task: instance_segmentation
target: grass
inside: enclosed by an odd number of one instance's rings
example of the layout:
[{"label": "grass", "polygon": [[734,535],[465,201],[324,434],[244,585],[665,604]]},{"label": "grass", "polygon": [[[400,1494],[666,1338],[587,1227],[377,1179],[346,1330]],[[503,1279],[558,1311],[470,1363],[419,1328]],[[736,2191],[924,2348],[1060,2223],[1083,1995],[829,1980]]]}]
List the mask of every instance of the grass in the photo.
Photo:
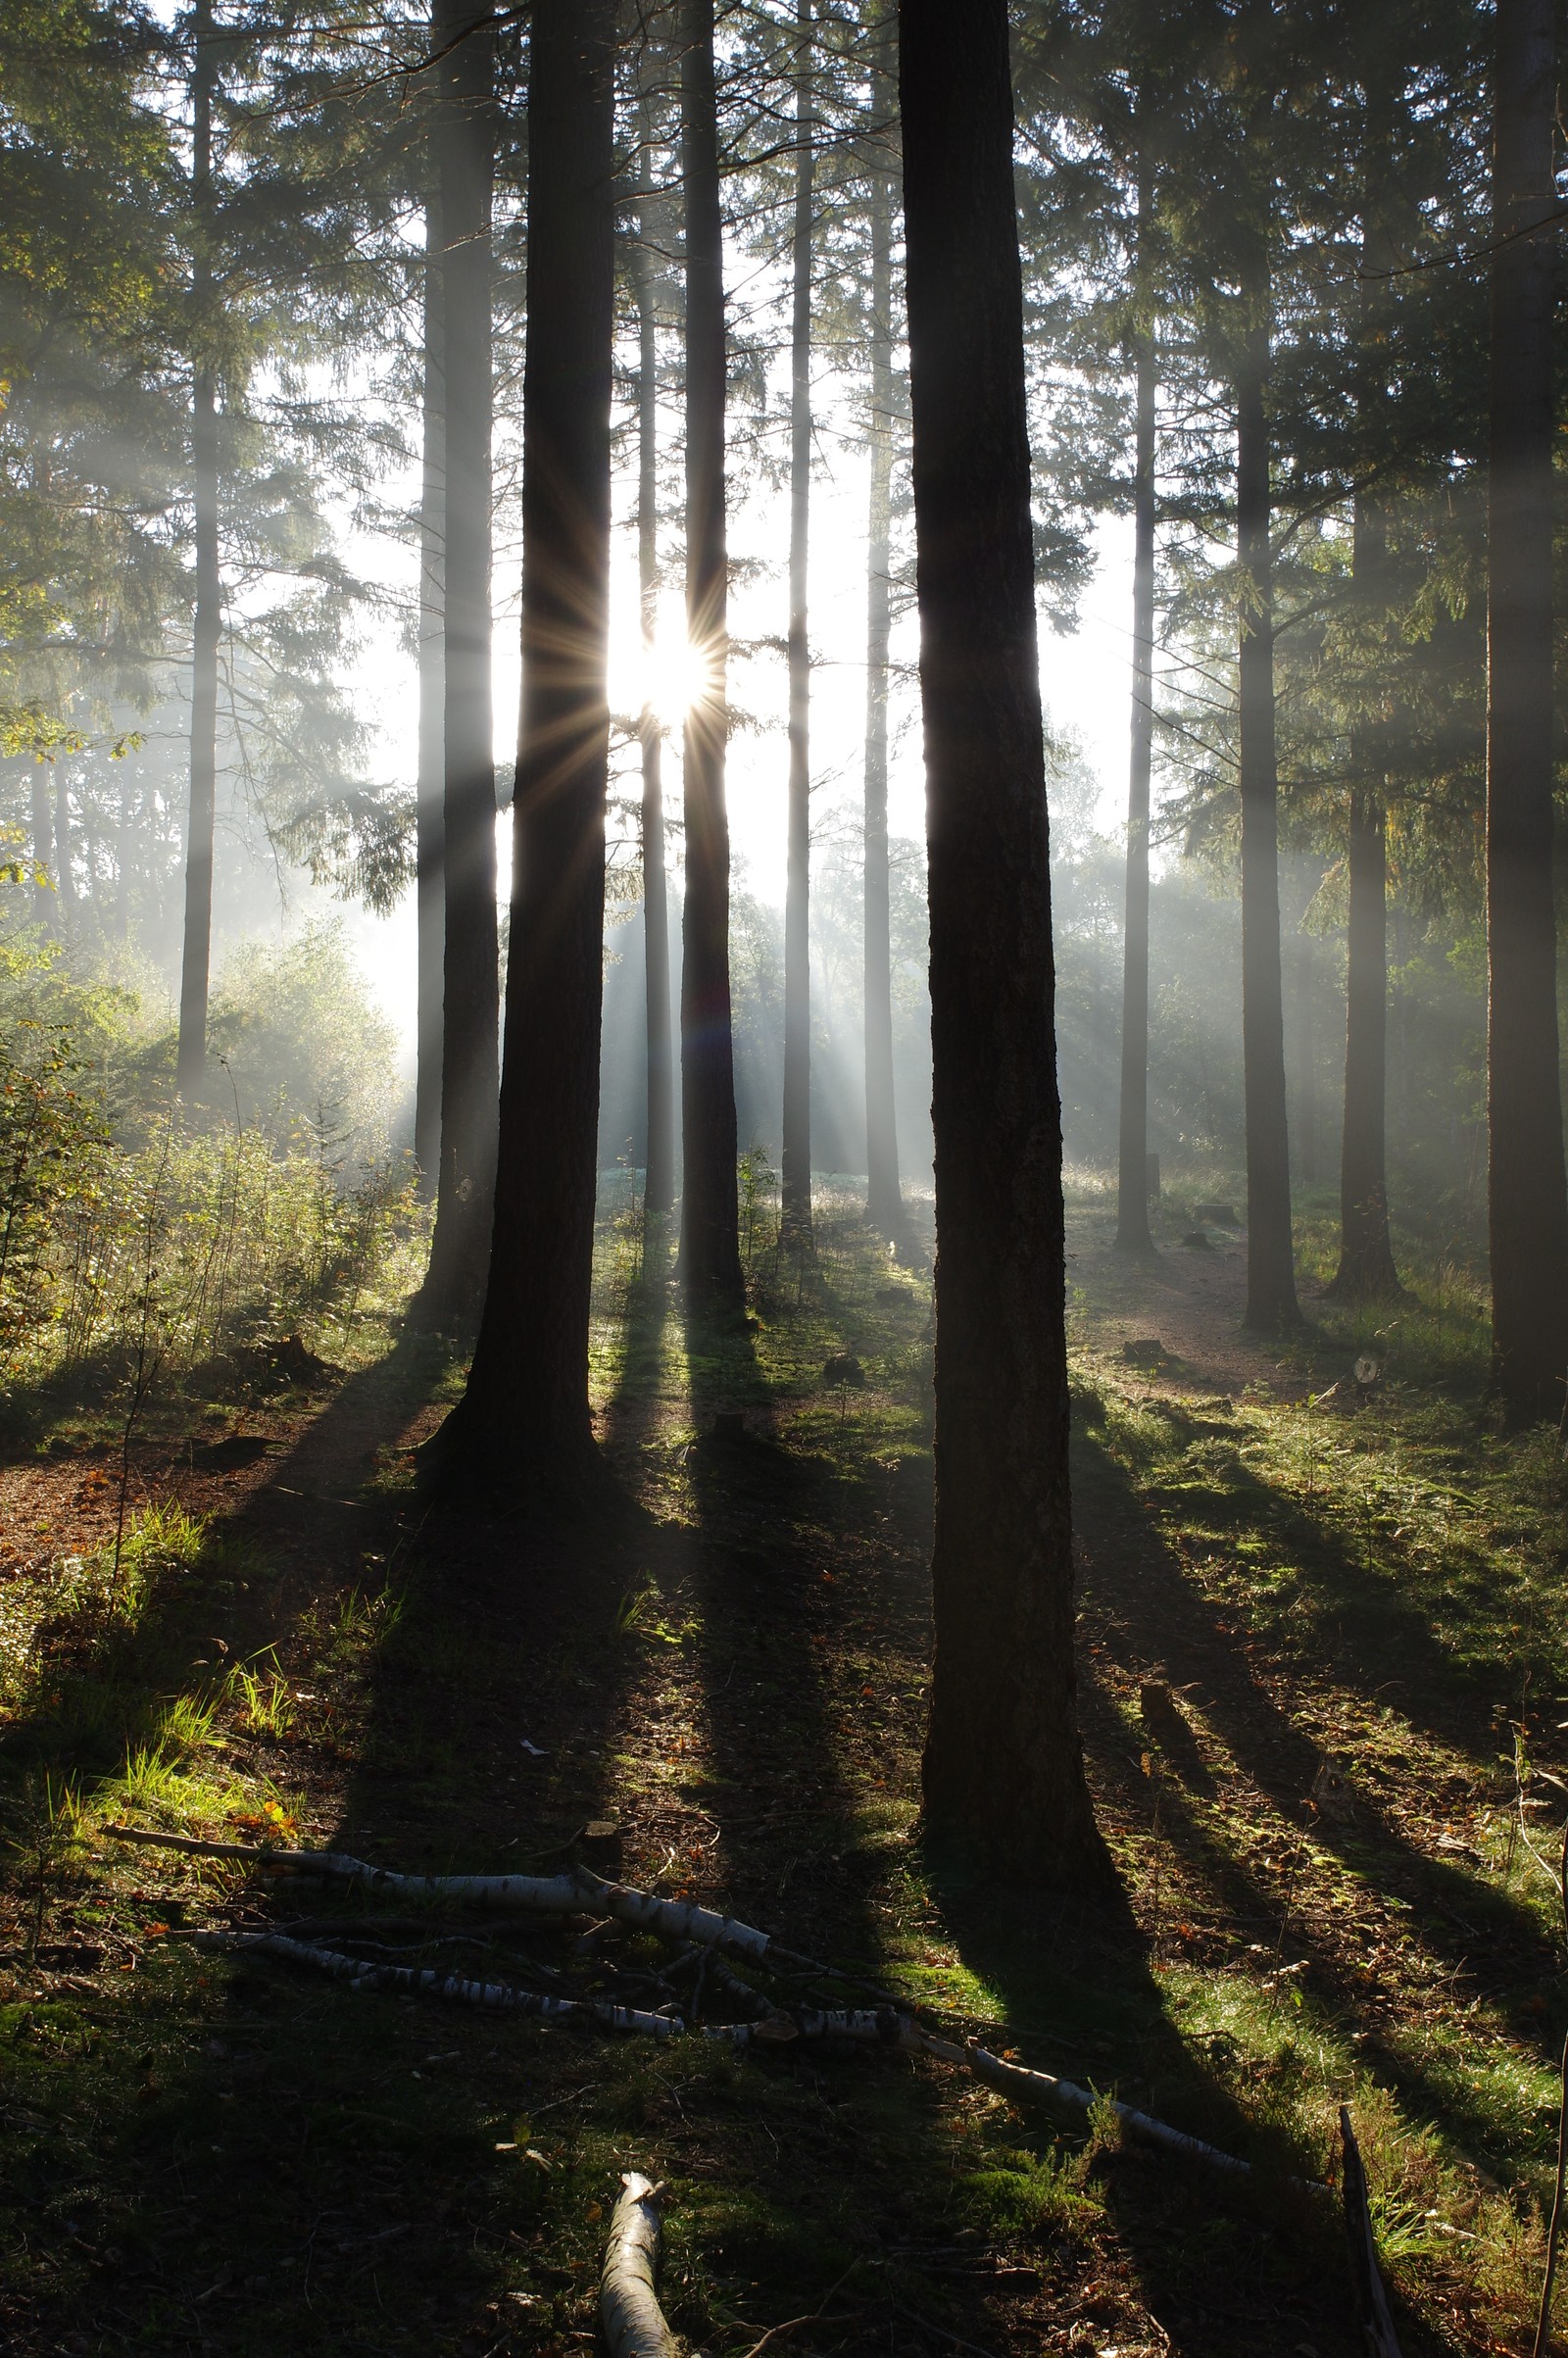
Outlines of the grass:
[{"label": "grass", "polygon": [[[823,1191],[814,1256],[787,1256],[760,1179],[749,1209],[751,1328],[688,1334],[667,1281],[668,1246],[617,1203],[603,1225],[593,1362],[604,1439],[635,1507],[587,1539],[426,1512],[401,1450],[458,1373],[423,1344],[368,1363],[312,1414],[320,1471],[231,1518],[167,1503],[131,1520],[116,1589],[100,1559],[43,1563],[0,1587],[0,1785],[11,1796],[0,2015],[6,2124],[0,2320],[23,2358],[59,2348],[560,2353],[587,2345],[605,2220],[625,2167],[670,2182],[665,2305],[688,2345],[737,2358],[772,2324],[820,2311],[790,2351],[1335,2351],[1357,2346],[1335,2218],[1285,2181],[1331,2169],[1338,2103],[1352,2104],[1406,2348],[1474,2353],[1527,2348],[1554,2131],[1554,2059],[1568,2007],[1552,1887],[1568,1663],[1560,1576],[1564,1471],[1553,1436],[1503,1442],[1481,1409],[1473,1320],[1456,1280],[1384,1338],[1376,1391],[1321,1399],[1370,1337],[1326,1313],[1305,1345],[1205,1386],[1200,1339],[1152,1373],[1121,1357],[1126,1320],[1151,1314],[1106,1256],[1103,1191],[1074,1200],[1075,1492],[1084,1558],[1082,1705],[1096,1802],[1127,1894],[1120,1916],[998,1894],[920,1843],[915,1801],[928,1646],[929,1286],[919,1265],[887,1263],[845,1190]],[[1073,2077],[1152,2109],[1259,2164],[1251,2190],[1124,2151],[1107,2107],[1083,2131],[1025,2118],[967,2079],[885,2053],[616,2042],[318,1984],[281,1966],[192,1951],[182,1926],[361,1904],[338,1893],[262,1895],[225,1863],[122,1849],[101,1831],[124,1815],[198,1832],[341,1846],[412,1868],[559,1864],[585,1819],[617,1824],[626,1878],[715,1900]],[[389,1935],[432,1958],[582,1977],[655,1962],[632,1942],[585,1963],[562,1931],[526,1942],[483,1922]],[[828,1384],[826,1362],[848,1351],[865,1384]]]}]

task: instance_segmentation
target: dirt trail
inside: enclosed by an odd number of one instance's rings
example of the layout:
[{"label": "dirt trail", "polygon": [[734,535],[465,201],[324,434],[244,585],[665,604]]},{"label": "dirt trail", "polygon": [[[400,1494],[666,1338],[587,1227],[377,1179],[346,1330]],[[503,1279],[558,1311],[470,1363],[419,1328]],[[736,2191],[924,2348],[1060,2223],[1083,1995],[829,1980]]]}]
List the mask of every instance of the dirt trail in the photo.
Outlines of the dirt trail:
[{"label": "dirt trail", "polygon": [[[1069,1214],[1067,1283],[1070,1333],[1075,1311],[1093,1316],[1096,1341],[1111,1349],[1152,1340],[1170,1356],[1153,1377],[1159,1391],[1184,1395],[1222,1394],[1234,1398],[1250,1388],[1279,1399],[1300,1398],[1308,1388],[1319,1340],[1309,1330],[1288,1349],[1243,1331],[1247,1270],[1245,1233],[1236,1231],[1204,1248],[1170,1245],[1152,1257],[1119,1253],[1110,1242],[1106,1214]],[[1140,1371],[1129,1361],[1126,1379],[1136,1385]],[[1310,1319],[1311,1302],[1303,1300],[1303,1309]]]}]

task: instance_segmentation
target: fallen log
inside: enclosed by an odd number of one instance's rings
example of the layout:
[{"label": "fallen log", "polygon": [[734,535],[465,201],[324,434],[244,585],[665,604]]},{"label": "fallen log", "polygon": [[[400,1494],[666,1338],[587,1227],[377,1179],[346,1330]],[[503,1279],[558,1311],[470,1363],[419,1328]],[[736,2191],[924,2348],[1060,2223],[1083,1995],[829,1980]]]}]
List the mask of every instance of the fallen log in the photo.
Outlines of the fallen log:
[{"label": "fallen log", "polygon": [[527,1912],[565,1916],[600,1913],[670,1942],[692,1941],[723,1948],[760,1962],[769,1949],[768,1934],[693,1902],[670,1900],[606,1880],[584,1866],[549,1878],[518,1875],[420,1875],[380,1868],[346,1854],[210,1842],[160,1831],[109,1826],[101,1831],[118,1841],[251,1864],[270,1874],[318,1876],[357,1883],[383,1896],[512,1907]]},{"label": "fallen log", "polygon": [[662,2205],[664,2189],[636,2172],[622,2176],[622,2191],[614,2207],[601,2274],[600,2314],[605,2339],[612,2358],[675,2358],[676,2344],[657,2300],[656,2278],[662,2235]]},{"label": "fallen log", "polygon": [[1376,2242],[1370,2213],[1365,2173],[1348,2107],[1341,2105],[1340,2119],[1343,2152],[1342,2196],[1352,2280],[1366,2344],[1374,2358],[1400,2358],[1400,2352],[1377,2260]]},{"label": "fallen log", "polygon": [[194,1945],[216,1951],[261,1953],[303,1964],[333,1979],[344,1981],[355,1990],[402,1990],[431,1993],[447,2000],[557,2022],[588,2021],[610,2030],[666,2039],[685,2030],[683,2020],[620,2006],[607,2000],[556,1997],[508,1984],[481,1982],[432,1969],[371,1962],[277,1933],[208,1930],[185,1935]]}]

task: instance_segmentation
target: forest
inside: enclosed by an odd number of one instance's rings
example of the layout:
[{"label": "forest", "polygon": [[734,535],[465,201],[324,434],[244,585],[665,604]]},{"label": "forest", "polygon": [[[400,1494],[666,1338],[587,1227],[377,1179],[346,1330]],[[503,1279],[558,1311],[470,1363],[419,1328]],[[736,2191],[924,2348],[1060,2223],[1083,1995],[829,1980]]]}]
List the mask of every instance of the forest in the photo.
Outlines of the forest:
[{"label": "forest", "polygon": [[15,2353],[611,2358],[1547,2358],[1568,2327],[1568,1203],[1558,936],[1568,911],[1568,299],[1562,12],[1527,0],[2,0],[0,105],[0,2338]]}]

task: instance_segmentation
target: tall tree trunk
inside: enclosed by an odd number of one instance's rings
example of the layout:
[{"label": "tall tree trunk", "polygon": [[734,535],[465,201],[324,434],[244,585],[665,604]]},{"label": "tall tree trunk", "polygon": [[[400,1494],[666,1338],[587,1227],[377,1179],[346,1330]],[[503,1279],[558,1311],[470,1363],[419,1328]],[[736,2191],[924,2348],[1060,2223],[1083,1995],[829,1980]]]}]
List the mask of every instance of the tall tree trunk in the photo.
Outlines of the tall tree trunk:
[{"label": "tall tree trunk", "polygon": [[1553,408],[1553,227],[1527,232],[1553,218],[1554,18],[1550,0],[1497,0],[1495,61],[1488,535],[1487,855],[1489,971],[1488,1051],[1494,1385],[1510,1424],[1560,1413],[1568,1362],[1568,1189],[1565,1184],[1557,1012],[1553,857],[1552,463]]},{"label": "tall tree trunk", "polygon": [[1020,271],[1012,170],[1013,128],[1006,0],[972,0],[958,40],[945,0],[901,0],[900,34],[914,497],[930,872],[930,966],[937,1225],[934,1603],[935,1658],[922,1776],[928,1826],[981,1849],[1003,1873],[1065,1880],[1104,1873],[1076,1730],[1059,1105],[1055,1077],[1049,847],[1035,606]]},{"label": "tall tree trunk", "polygon": [[803,1248],[811,1241],[809,899],[810,820],[808,583],[809,480],[812,435],[810,377],[811,259],[814,181],[810,48],[813,0],[797,0],[795,88],[795,187],[794,191],[788,667],[789,741],[781,1181],[781,1213],[784,1238]]},{"label": "tall tree trunk", "polygon": [[1245,1326],[1275,1335],[1301,1324],[1295,1287],[1284,1041],[1279,880],[1268,429],[1265,409],[1270,344],[1269,264],[1259,241],[1245,293],[1250,310],[1236,385],[1238,556],[1249,586],[1239,646],[1244,1076],[1248,1209],[1248,1281]]},{"label": "tall tree trunk", "polygon": [[[220,596],[219,542],[219,468],[216,374],[209,361],[197,355],[193,377],[192,447],[195,564],[188,814],[176,1089],[189,1099],[199,1092],[205,1073],[211,949]],[[197,0],[194,23],[192,202],[194,230],[193,312],[197,337],[205,342],[212,330],[213,274],[210,248],[212,196],[212,102],[217,79],[211,0]]]},{"label": "tall tree trunk", "polygon": [[[1392,1249],[1387,1189],[1388,878],[1384,768],[1386,721],[1369,715],[1351,729],[1348,838],[1347,1012],[1341,1168],[1341,1253],[1328,1298],[1354,1304],[1398,1297],[1401,1289]],[[1392,135],[1392,95],[1385,59],[1374,25],[1364,78],[1366,87],[1361,239],[1363,266],[1357,405],[1364,437],[1377,433],[1388,395],[1386,353],[1390,280],[1382,274],[1398,263],[1388,220],[1388,173]],[[1358,487],[1352,508],[1352,580],[1375,661],[1388,605],[1386,508]]]},{"label": "tall tree trunk", "polygon": [[131,813],[131,792],[128,780],[122,776],[121,785],[116,843],[116,931],[121,942],[127,941],[129,932],[129,869],[132,836]]},{"label": "tall tree trunk", "polygon": [[[53,877],[55,865],[53,819],[50,805],[50,770],[46,763],[34,761],[31,774],[31,840],[35,867],[46,876]],[[56,920],[58,905],[55,894],[46,883],[35,883],[33,905],[34,921],[41,925],[52,926]]]},{"label": "tall tree trunk", "polygon": [[725,744],[727,732],[727,543],[725,510],[725,332],[713,35],[713,0],[681,0],[682,164],[686,202],[686,426],[687,626],[690,643],[707,660],[707,682],[688,710],[684,742],[685,889],[681,989],[683,1166],[680,1265],[693,1307],[722,1314],[740,1314],[745,1297],[739,1254],[736,1121],[729,959],[729,837],[725,794]]},{"label": "tall tree trunk", "polygon": [[491,678],[491,454],[492,430],[491,207],[494,143],[495,20],[471,0],[437,0],[433,27],[442,58],[435,136],[440,221],[446,399],[445,469],[444,923],[441,1142],[436,1222],[420,1312],[443,1321],[471,1319],[482,1302],[491,1232],[497,1122],[499,990]]},{"label": "tall tree trunk", "polygon": [[[1133,670],[1125,902],[1118,1160],[1118,1215],[1115,1244],[1122,1251],[1149,1253],[1154,1249],[1149,1218],[1148,1108],[1150,968],[1150,822],[1153,698],[1156,377],[1152,330],[1141,325],[1137,344],[1134,505]],[[1141,240],[1148,212],[1142,187],[1139,208]]]},{"label": "tall tree trunk", "polygon": [[[1315,1186],[1317,1174],[1318,1114],[1315,1017],[1316,943],[1305,923],[1305,908],[1293,946],[1298,1040],[1298,1115],[1295,1127],[1298,1168],[1303,1186]],[[1309,906],[1313,888],[1309,884],[1306,899]]]},{"label": "tall tree trunk", "polygon": [[425,260],[422,277],[423,349],[416,820],[416,935],[417,992],[415,1149],[422,1196],[434,1198],[440,1165],[444,937],[444,749],[445,396],[442,319],[442,241],[438,201],[433,191],[425,207]]},{"label": "tall tree trunk", "polygon": [[[868,524],[863,887],[864,922],[864,1039],[868,1221],[881,1235],[897,1240],[907,1226],[900,1181],[895,1100],[892,1009],[888,825],[888,712],[891,619],[891,503],[895,392],[892,276],[893,182],[887,171],[873,176],[870,205],[870,401],[868,428],[870,469]],[[873,87],[891,97],[890,76],[879,63]]]},{"label": "tall tree trunk", "polygon": [[[639,723],[642,761],[641,839],[643,877],[646,1036],[646,1084],[645,1214],[666,1216],[673,1202],[673,1104],[667,881],[662,780],[662,733],[650,683]],[[659,584],[658,503],[659,325],[654,258],[657,225],[648,144],[651,138],[649,110],[643,108],[644,160],[634,270],[639,331],[638,425],[639,433],[638,549],[641,628],[645,661],[651,667],[657,636]]]},{"label": "tall tree trunk", "polygon": [[613,0],[536,0],[532,16],[527,207],[527,340],[523,391],[523,700],[514,806],[514,869],[494,1238],[486,1299],[468,1384],[448,1443],[476,1476],[538,1500],[577,1498],[598,1468],[589,1400],[589,1330],[597,1162],[609,722],[606,683],[611,511],[610,421],[613,321]]}]

